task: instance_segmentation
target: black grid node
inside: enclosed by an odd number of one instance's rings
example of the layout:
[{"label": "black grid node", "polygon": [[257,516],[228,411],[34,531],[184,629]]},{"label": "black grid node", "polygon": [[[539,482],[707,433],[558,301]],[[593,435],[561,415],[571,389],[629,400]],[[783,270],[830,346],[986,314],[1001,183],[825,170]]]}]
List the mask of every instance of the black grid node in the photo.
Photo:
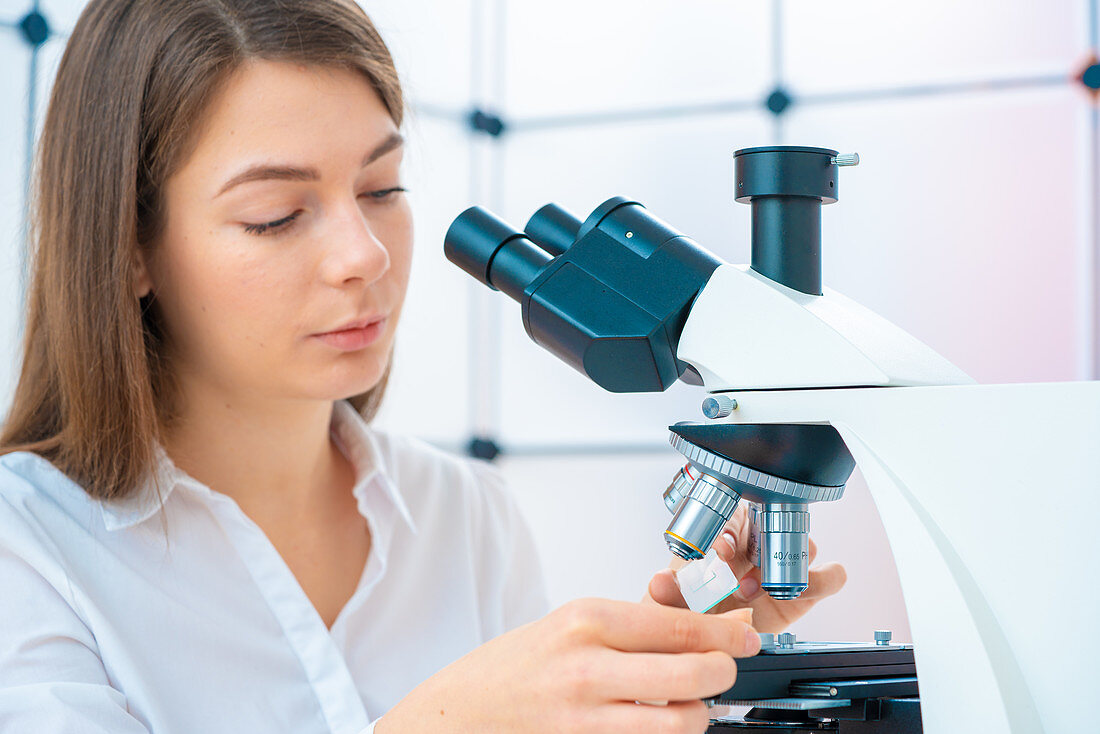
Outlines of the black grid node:
[{"label": "black grid node", "polygon": [[499,137],[506,131],[507,127],[502,118],[498,116],[479,109],[475,109],[469,114],[468,121],[469,125],[472,130],[485,133],[492,137]]},{"label": "black grid node", "polygon": [[766,108],[772,113],[777,116],[783,114],[793,102],[792,97],[781,87],[776,87],[768,96],[765,101]]},{"label": "black grid node", "polygon": [[485,460],[492,461],[498,457],[501,453],[501,449],[498,443],[494,439],[486,437],[475,437],[470,439],[466,446],[466,453],[472,457]]},{"label": "black grid node", "polygon": [[44,44],[46,40],[50,37],[51,31],[48,21],[42,14],[34,10],[29,13],[20,20],[19,25],[23,38],[28,45],[36,48]]},{"label": "black grid node", "polygon": [[1094,63],[1086,68],[1082,73],[1080,79],[1081,83],[1091,90],[1100,90],[1100,63]]}]

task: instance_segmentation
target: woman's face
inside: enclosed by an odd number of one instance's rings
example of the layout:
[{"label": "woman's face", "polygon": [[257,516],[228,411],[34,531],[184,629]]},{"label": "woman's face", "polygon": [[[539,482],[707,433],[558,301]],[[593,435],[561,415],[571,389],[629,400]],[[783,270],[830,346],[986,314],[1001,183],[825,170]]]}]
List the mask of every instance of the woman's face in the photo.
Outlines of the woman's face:
[{"label": "woman's face", "polygon": [[197,381],[225,397],[335,400],[361,393],[376,385],[386,369],[408,280],[413,236],[410,210],[401,186],[402,145],[396,126],[370,82],[354,71],[255,60],[238,70],[212,101],[199,128],[195,150],[165,186],[166,223],[138,282],[138,293],[154,288],[171,342],[171,360],[186,390]]}]

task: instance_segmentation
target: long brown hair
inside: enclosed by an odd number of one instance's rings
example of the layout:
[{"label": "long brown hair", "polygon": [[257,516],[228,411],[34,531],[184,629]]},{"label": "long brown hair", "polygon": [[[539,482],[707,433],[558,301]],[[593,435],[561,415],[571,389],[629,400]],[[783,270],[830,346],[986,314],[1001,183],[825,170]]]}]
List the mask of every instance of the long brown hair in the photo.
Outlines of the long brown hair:
[{"label": "long brown hair", "polygon": [[[135,253],[154,242],[164,222],[162,186],[193,150],[196,122],[227,77],[247,59],[266,59],[340,67],[361,72],[373,85],[399,128],[404,116],[403,95],[390,53],[364,10],[349,0],[94,0],[82,12],[61,59],[35,158],[29,226],[33,271],[28,295],[22,371],[0,440],[0,453],[29,450],[46,458],[99,499],[119,499],[132,493],[152,470],[157,443],[173,416],[177,397],[154,295],[138,301],[133,292]],[[376,411],[386,379],[373,389],[350,400],[369,419]]]}]

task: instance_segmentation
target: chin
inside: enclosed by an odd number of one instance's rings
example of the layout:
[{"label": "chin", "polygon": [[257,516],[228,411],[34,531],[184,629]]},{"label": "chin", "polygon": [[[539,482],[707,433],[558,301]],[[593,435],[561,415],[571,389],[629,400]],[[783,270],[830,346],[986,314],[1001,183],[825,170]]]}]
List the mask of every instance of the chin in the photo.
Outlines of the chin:
[{"label": "chin", "polygon": [[330,371],[329,378],[320,383],[316,383],[316,373],[311,377],[317,392],[327,400],[339,400],[363,394],[384,383],[390,371],[390,358],[381,359],[375,355],[370,358],[358,362],[354,366],[344,365],[340,368]]}]

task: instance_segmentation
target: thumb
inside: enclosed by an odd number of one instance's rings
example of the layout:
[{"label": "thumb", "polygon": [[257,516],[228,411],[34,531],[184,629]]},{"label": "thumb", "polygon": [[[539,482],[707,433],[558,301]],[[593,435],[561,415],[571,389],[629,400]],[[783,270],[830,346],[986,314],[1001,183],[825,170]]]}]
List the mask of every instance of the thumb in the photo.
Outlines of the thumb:
[{"label": "thumb", "polygon": [[664,606],[687,608],[687,605],[680,590],[672,569],[663,569],[654,575],[648,586],[648,593],[643,601],[651,601]]}]

